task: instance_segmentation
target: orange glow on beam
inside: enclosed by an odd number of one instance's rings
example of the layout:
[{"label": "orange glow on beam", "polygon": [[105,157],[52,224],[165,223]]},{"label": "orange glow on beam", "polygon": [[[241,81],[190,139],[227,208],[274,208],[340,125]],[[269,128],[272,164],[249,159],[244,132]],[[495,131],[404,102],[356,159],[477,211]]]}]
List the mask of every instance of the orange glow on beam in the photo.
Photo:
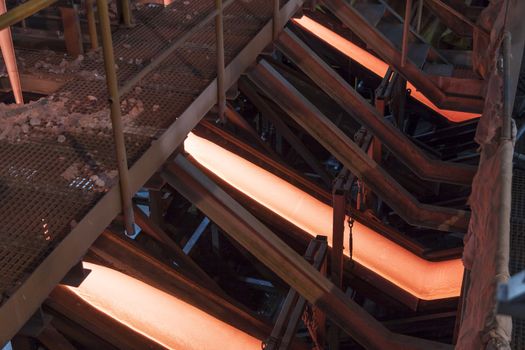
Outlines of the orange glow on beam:
[{"label": "orange glow on beam", "polygon": [[[293,19],[293,21],[346,56],[357,62],[368,70],[381,77],[385,76],[388,69],[389,65],[380,59],[324,26],[306,16],[299,19]],[[479,114],[441,109],[434,104],[411,83],[407,81],[407,88],[411,90],[411,96],[420,102],[443,116],[452,122],[461,122],[481,117]]]},{"label": "orange glow on beam", "polygon": [[[319,234],[328,236],[330,246],[332,239],[332,208],[271,173],[203,138],[190,133],[184,144],[186,150],[198,162],[216,175],[259,203],[315,237]],[[353,229],[353,259],[359,263],[413,295],[424,300],[434,300],[459,296],[463,274],[463,265],[460,259],[438,262],[430,262],[419,257],[362,224],[355,222]],[[346,226],[344,243],[349,241],[349,230]],[[345,247],[345,255],[349,256],[348,247]]]},{"label": "orange glow on beam", "polygon": [[84,266],[92,271],[79,287],[67,287],[84,300],[102,312],[137,332],[167,348],[181,350],[221,349],[230,350],[261,349],[261,341],[213,317],[201,310],[153,287],[138,280],[117,271],[98,265],[84,262]]}]

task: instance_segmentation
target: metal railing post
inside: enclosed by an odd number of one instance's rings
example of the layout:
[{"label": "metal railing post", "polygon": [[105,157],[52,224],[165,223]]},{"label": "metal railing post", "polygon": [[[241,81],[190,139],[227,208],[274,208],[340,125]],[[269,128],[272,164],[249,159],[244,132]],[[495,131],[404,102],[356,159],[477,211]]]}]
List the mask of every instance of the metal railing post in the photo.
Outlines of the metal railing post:
[{"label": "metal railing post", "polygon": [[130,0],[121,0],[122,21],[125,27],[132,27],[132,15],[130,5]]},{"label": "metal railing post", "polygon": [[225,120],[226,99],[225,78],[225,68],[224,45],[223,11],[223,4],[222,0],[216,0],[217,14],[215,18],[216,36],[217,65],[217,91],[218,95],[217,99],[218,113],[219,118],[223,123]]},{"label": "metal railing post", "polygon": [[97,29],[96,24],[94,10],[94,0],[86,0],[86,14],[88,26],[89,35],[90,39],[91,47],[93,50],[98,48],[99,44],[98,43]]},{"label": "metal railing post", "polygon": [[403,26],[402,49],[401,61],[401,65],[403,68],[406,64],[407,57],[408,53],[408,42],[410,31],[411,7],[412,9],[412,0],[406,0],[406,4],[404,21]]},{"label": "metal railing post", "polygon": [[132,202],[132,194],[130,189],[126,151],[118,87],[118,83],[115,65],[112,40],[107,0],[97,0],[99,19],[101,32],[104,61],[111,114],[111,119],[116,151],[116,156],[119,174],[121,202],[125,224],[126,234],[131,236],[135,234],[134,223],[134,216]]},{"label": "metal railing post", "polygon": [[280,30],[279,29],[280,24],[279,17],[280,4],[280,0],[273,0],[273,39],[276,40],[278,36]]},{"label": "metal railing post", "polygon": [[[15,100],[17,104],[23,104],[23,97],[18,68],[17,66],[15,53],[12,39],[10,27],[5,28],[0,30],[0,46],[2,54],[7,70],[11,86]],[[0,0],[0,14],[6,13],[7,9],[5,4],[5,0]]]}]

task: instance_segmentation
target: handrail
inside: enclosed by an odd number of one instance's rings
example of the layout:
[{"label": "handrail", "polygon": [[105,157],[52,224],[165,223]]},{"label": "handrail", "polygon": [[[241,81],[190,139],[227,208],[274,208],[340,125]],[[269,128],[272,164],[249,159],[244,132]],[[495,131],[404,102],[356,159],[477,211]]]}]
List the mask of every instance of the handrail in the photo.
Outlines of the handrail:
[{"label": "handrail", "polygon": [[21,21],[30,16],[48,7],[59,0],[30,0],[1,15],[0,16],[0,29],[6,28]]}]

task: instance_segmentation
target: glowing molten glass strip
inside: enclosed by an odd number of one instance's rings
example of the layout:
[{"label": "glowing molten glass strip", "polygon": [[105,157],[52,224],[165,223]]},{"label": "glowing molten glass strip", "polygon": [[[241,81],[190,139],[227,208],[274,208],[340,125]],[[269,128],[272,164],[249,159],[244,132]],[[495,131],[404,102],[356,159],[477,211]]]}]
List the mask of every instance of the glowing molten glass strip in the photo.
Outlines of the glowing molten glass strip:
[{"label": "glowing molten glass strip", "polygon": [[[384,77],[388,69],[388,64],[346,39],[315,21],[306,16],[299,19],[293,19],[296,23],[336,49],[345,55],[380,77]],[[472,119],[479,118],[480,114],[440,109],[425,96],[411,83],[407,81],[407,87],[412,91],[411,96],[433,110],[439,113],[452,122],[460,122]]]},{"label": "glowing molten glass strip", "polygon": [[[219,177],[270,210],[314,236],[319,234],[326,235],[330,245],[332,234],[332,208],[273,174],[203,138],[190,134],[185,142],[185,150],[193,156],[195,160]],[[415,296],[424,300],[432,300],[459,296],[463,273],[463,266],[460,259],[438,262],[429,262],[417,256],[362,224],[355,222],[353,230],[353,257],[357,262]],[[348,226],[345,230],[345,243],[349,238]],[[348,247],[345,247],[345,254],[349,256]]]},{"label": "glowing molten glass strip", "polygon": [[137,332],[167,348],[182,350],[220,349],[235,350],[253,349],[257,350],[261,349],[261,341],[172,296],[133,278],[112,269],[89,263],[83,263],[91,272],[78,288],[68,287],[84,300],[99,310]]}]

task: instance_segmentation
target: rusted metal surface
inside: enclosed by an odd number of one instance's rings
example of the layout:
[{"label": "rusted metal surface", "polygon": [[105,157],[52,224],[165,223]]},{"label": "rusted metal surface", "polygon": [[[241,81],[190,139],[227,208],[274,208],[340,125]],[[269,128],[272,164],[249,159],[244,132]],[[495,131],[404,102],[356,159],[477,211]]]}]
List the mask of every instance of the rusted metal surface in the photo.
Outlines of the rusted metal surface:
[{"label": "rusted metal surface", "polygon": [[[0,170],[0,218],[2,243],[0,247],[0,291],[3,297],[0,313],[0,343],[11,338],[49,293],[120,210],[118,191],[113,178],[97,188],[93,176],[117,169],[110,128],[92,128],[65,133],[65,140],[57,141],[57,135],[49,130],[34,130],[19,139],[0,141],[0,162],[7,165]],[[129,104],[123,107],[123,114],[129,114],[131,98],[142,102],[141,112],[123,128],[130,174],[130,189],[135,192],[146,182],[180,144],[188,133],[217,101],[215,33],[213,22],[195,32],[157,68],[142,79],[139,85],[121,98]],[[193,1],[187,6],[178,2],[169,7],[144,7],[135,13],[136,24],[133,28],[120,29],[113,35],[114,53],[118,67],[117,78],[121,86],[138,74],[146,64],[162,53],[172,42],[196,25],[215,9],[210,1]],[[266,1],[258,0],[249,2],[237,1],[225,10],[225,84],[228,88],[255,59],[258,53],[272,41],[272,5]],[[34,70],[55,77],[66,76],[66,82],[54,96],[68,96],[64,104],[70,113],[97,113],[107,108],[102,61],[98,55],[83,58],[78,71],[56,74],[41,65]],[[303,3],[299,0],[290,0],[282,7],[280,17],[285,22]],[[74,163],[79,163],[81,171],[69,180],[62,175]],[[31,62],[26,62],[28,70],[43,59],[30,52]],[[62,62],[59,56],[49,55],[54,67]],[[109,113],[98,122],[109,124]],[[87,71],[92,73],[88,78],[80,73]]]}]

